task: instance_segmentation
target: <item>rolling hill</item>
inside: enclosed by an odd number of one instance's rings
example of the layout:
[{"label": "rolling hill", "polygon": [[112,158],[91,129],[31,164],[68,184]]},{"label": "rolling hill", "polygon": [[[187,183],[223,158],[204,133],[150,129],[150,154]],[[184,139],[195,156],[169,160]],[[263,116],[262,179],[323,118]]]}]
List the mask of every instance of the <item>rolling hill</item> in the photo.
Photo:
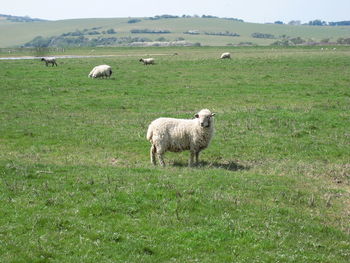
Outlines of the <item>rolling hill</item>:
[{"label": "rolling hill", "polygon": [[[330,27],[332,26],[295,26],[282,24],[261,24],[242,22],[234,19],[190,17],[191,18],[163,18],[159,19],[141,18],[102,18],[80,19],[61,20],[55,21],[36,20],[27,22],[21,22],[6,19],[2,16],[0,19],[0,47],[19,47],[39,36],[54,39],[62,36],[62,34],[74,35],[74,32],[80,32],[87,41],[93,39],[110,38],[112,37],[118,39],[113,45],[124,45],[136,42],[163,42],[182,41],[187,43],[214,46],[239,45],[238,44],[268,45],[282,39],[300,38],[308,42],[317,42],[327,39],[333,43],[339,38],[348,38],[350,34],[350,27],[344,26]],[[259,33],[263,38],[252,37],[252,33]],[[109,29],[117,32],[112,35],[107,33]]]}]

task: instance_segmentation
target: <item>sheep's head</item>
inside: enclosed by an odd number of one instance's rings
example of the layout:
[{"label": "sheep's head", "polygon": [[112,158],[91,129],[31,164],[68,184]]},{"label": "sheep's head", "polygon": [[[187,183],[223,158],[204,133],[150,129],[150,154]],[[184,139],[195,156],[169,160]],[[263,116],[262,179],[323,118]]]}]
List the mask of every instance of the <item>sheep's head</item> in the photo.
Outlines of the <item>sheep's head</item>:
[{"label": "sheep's head", "polygon": [[142,58],[138,61],[143,62],[143,58]]},{"label": "sheep's head", "polygon": [[207,109],[202,109],[201,111],[196,114],[195,113],[195,118],[197,118],[201,127],[207,128],[211,127],[213,123],[213,118],[211,117],[215,116],[215,113],[211,113],[211,111]]}]

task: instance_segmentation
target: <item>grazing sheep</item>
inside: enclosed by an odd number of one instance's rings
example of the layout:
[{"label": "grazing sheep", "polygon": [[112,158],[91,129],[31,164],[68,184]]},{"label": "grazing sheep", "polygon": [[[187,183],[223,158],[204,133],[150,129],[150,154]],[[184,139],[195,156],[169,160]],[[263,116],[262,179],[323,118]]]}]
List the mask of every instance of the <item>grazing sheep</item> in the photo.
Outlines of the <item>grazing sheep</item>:
[{"label": "grazing sheep", "polygon": [[56,58],[54,57],[49,57],[45,58],[41,58],[41,61],[45,61],[46,65],[47,66],[49,65],[47,64],[52,64],[52,68],[55,64],[57,67]]},{"label": "grazing sheep", "polygon": [[231,54],[229,52],[225,52],[224,54],[223,52],[220,58],[221,59],[230,59],[231,58]]},{"label": "grazing sheep", "polygon": [[108,65],[100,65],[95,67],[94,67],[90,73],[89,73],[88,77],[93,78],[101,78],[106,77],[106,78],[111,76],[112,74],[112,68]]},{"label": "grazing sheep", "polygon": [[150,151],[151,162],[156,165],[155,155],[157,155],[160,165],[165,166],[163,155],[166,151],[175,152],[179,152],[187,150],[190,150],[189,166],[193,166],[194,156],[197,165],[198,162],[199,153],[209,145],[214,132],[214,120],[212,117],[216,114],[207,109],[203,109],[195,115],[195,119],[158,118],[149,125],[147,133],[147,138],[152,144]]},{"label": "grazing sheep", "polygon": [[142,58],[138,61],[143,62],[144,65],[148,65],[155,64],[155,62],[153,58],[146,58],[144,59]]}]

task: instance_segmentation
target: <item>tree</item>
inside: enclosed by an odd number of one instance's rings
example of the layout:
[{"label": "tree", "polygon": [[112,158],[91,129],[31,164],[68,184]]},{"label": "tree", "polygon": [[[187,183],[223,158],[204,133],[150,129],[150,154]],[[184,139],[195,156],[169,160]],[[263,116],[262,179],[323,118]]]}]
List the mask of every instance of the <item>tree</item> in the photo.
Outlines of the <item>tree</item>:
[{"label": "tree", "polygon": [[329,22],[328,24],[331,26],[350,26],[350,21],[341,21],[337,22]]},{"label": "tree", "polygon": [[288,23],[290,25],[301,25],[301,21],[299,20],[293,20]]},{"label": "tree", "polygon": [[30,46],[38,48],[44,48],[48,47],[51,41],[51,39],[42,37],[43,36],[38,36],[36,37],[31,41],[25,44],[25,46]]},{"label": "tree", "polygon": [[318,19],[312,21],[311,22],[310,20],[308,24],[312,26],[323,26],[327,25],[327,22],[326,21],[322,21]]}]

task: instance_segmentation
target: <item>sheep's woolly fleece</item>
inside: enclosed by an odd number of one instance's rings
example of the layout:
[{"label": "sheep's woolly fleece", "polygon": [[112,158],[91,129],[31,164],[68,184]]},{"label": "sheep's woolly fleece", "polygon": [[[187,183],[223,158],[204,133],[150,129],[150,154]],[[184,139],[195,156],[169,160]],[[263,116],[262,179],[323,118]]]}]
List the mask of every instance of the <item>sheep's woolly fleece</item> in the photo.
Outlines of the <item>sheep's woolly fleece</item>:
[{"label": "sheep's woolly fleece", "polygon": [[224,54],[223,52],[220,58],[223,59],[227,59],[231,58],[231,54],[229,52],[225,52]]},{"label": "sheep's woolly fleece", "polygon": [[141,58],[139,61],[144,63],[144,65],[148,65],[155,64],[155,62],[154,58],[144,58],[146,59]]},{"label": "sheep's woolly fleece", "polygon": [[106,77],[106,78],[111,76],[112,74],[112,68],[108,65],[101,65],[94,67],[91,71],[88,76],[91,78],[97,78]]},{"label": "sheep's woolly fleece", "polygon": [[189,162],[189,166],[193,165],[194,157],[196,158],[196,163],[198,163],[199,152],[208,147],[214,133],[214,121],[213,116],[216,115],[206,108],[195,114],[195,119],[158,118],[149,125],[147,133],[147,138],[152,144],[150,152],[152,164],[156,164],[155,156],[157,155],[160,164],[164,166],[163,154],[167,151],[175,152],[179,152],[187,150],[191,151]]}]

